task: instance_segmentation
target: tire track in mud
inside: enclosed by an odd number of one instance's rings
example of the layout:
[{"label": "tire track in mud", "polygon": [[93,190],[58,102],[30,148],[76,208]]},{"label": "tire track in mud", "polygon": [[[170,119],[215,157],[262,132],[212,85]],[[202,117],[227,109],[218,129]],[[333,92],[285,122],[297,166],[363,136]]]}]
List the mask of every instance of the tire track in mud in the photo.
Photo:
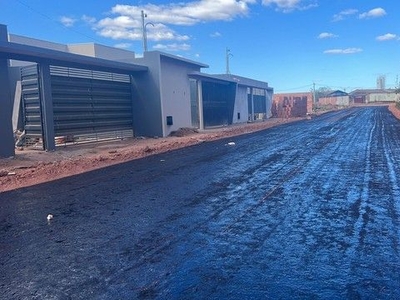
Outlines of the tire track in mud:
[{"label": "tire track in mud", "polygon": [[[327,119],[332,127],[325,128],[323,132],[329,129],[323,138],[321,138],[319,144],[314,145],[313,153],[308,152],[308,156],[299,158],[299,153],[304,152],[304,147],[295,151],[285,149],[292,146],[284,145],[279,147],[278,152],[291,152],[291,155],[283,165],[278,168],[272,164],[277,162],[272,160],[271,164],[256,166],[247,170],[245,178],[239,177],[228,185],[222,186],[220,193],[226,195],[213,195],[217,200],[210,202],[210,211],[205,213],[205,218],[200,220],[195,221],[193,226],[186,226],[183,234],[175,234],[173,238],[163,239],[165,242],[150,251],[145,253],[143,259],[147,262],[146,256],[153,256],[166,250],[183,241],[192,234],[199,231],[209,231],[207,228],[209,224],[215,222],[218,218],[223,220],[221,224],[213,225],[212,231],[218,228],[219,235],[226,234],[227,231],[239,231],[245,228],[234,229],[241,226],[244,218],[251,218],[251,214],[257,210],[268,199],[286,182],[294,177],[313,159],[317,152],[322,150],[332,143],[339,132],[340,128],[335,128],[335,119],[340,119],[335,116]],[[259,182],[254,182],[254,178],[263,178],[262,170],[269,170],[269,178],[273,178],[270,189],[265,192],[261,200],[254,201],[250,201],[241,208],[241,204],[235,201],[250,190],[256,190],[260,188]],[[303,140],[310,132],[314,132],[316,128],[312,128],[306,133],[300,133],[290,139],[291,142],[296,141]],[[272,234],[281,223],[277,222],[271,229],[268,235],[263,237],[261,240],[267,240],[268,236]],[[230,214],[228,210],[232,210],[240,214],[229,221],[226,216]],[[342,145],[339,144],[331,150],[329,160]],[[314,165],[314,172],[322,165],[328,162],[326,160]],[[285,222],[285,218],[281,219],[276,215],[278,221]],[[355,112],[347,113],[344,116],[347,117]],[[183,220],[182,224],[188,224],[188,220]],[[288,203],[282,203],[279,207],[282,207]],[[316,179],[317,175],[313,175],[312,180]],[[275,169],[274,173],[270,172],[271,169]],[[223,203],[222,207],[219,203]]]},{"label": "tire track in mud", "polygon": [[[252,182],[250,183],[257,188],[242,187],[240,184],[240,190],[245,191],[260,190],[260,188],[264,188],[263,195],[260,199],[247,208],[242,215],[234,220],[231,224],[233,225],[237,223],[240,219],[259,206],[265,201],[279,193],[278,189],[289,182],[299,174],[313,160],[315,160],[315,155],[320,151],[328,146],[332,141],[337,132],[332,135],[328,132],[329,138],[328,136],[321,138],[321,142],[314,145],[313,149],[309,149],[301,148],[291,152],[291,157],[286,158],[286,162],[276,172],[272,173],[269,171],[275,167],[271,165],[263,166],[263,170],[265,166],[265,174],[259,174],[252,172],[248,174],[249,179],[243,176],[241,182],[245,182],[241,185],[246,185],[250,178]],[[236,199],[244,196],[233,191],[228,198],[235,196]],[[320,167],[319,164],[325,164],[331,157],[327,158],[314,167],[314,171]],[[331,149],[331,156],[333,156],[337,148],[341,148],[341,145],[337,145],[334,149]],[[266,176],[271,179],[270,184],[265,187]],[[260,182],[254,182],[253,178],[259,178]],[[313,179],[317,178],[315,174],[312,178]],[[308,147],[312,143],[307,143]]]},{"label": "tire track in mud", "polygon": [[[173,226],[184,227],[184,231],[179,234],[175,232],[169,235],[157,234],[150,233],[150,237],[145,237],[140,240],[135,248],[125,254],[131,254],[128,256],[140,257],[135,264],[132,264],[121,273],[145,266],[148,262],[152,260],[151,257],[156,257],[170,248],[184,240],[190,235],[197,231],[222,215],[228,209],[238,210],[239,205],[233,196],[237,193],[234,190],[233,193],[224,197],[222,201],[227,200],[222,207],[214,207],[215,201],[211,201],[210,205],[213,207],[212,211],[205,214],[205,218],[201,218],[192,223],[194,225],[188,225],[193,220],[187,220],[183,218],[181,213],[176,214],[177,218],[182,225],[176,224],[178,220],[174,220]],[[272,154],[272,159],[269,155],[262,160],[262,165],[247,166],[245,172],[247,179],[263,175],[257,175],[258,169],[267,170],[271,168],[275,170],[271,177],[278,179],[279,185],[275,186],[275,190],[288,176],[285,169],[289,168],[289,173],[295,173],[299,168],[296,164],[293,168],[294,163],[297,159],[297,154],[283,164],[276,165],[274,158],[277,154]],[[312,127],[310,128],[285,138],[286,144],[279,142],[280,146],[277,146],[274,153],[293,152],[290,149],[292,144],[299,144],[309,133],[316,130]],[[219,192],[214,189],[212,190],[213,194],[210,196],[209,191],[197,197],[203,200],[208,197],[220,198],[219,193],[226,193],[226,190],[231,188],[225,184],[216,183],[219,188]],[[239,175],[229,180],[231,187],[238,187],[243,180],[247,180],[243,177],[243,170],[235,170]],[[331,116],[325,116],[321,117],[323,126],[327,126],[326,123],[331,122],[332,119],[336,119],[338,114],[343,114],[343,112],[338,112]],[[117,282],[119,276],[114,275],[107,279],[107,283]],[[254,152],[246,155],[252,155],[261,151],[257,148]],[[243,158],[239,155],[238,161]],[[159,231],[168,231],[168,228]],[[256,205],[252,209],[256,208],[260,204]],[[289,125],[287,130],[291,131]],[[349,115],[346,111],[345,116]],[[197,201],[193,202],[198,205]],[[236,150],[241,152],[241,149]],[[266,151],[273,151],[267,149]],[[257,183],[255,187],[257,190]]]},{"label": "tire track in mud", "polygon": [[[382,131],[384,147],[384,153],[386,161],[386,165],[388,166],[389,176],[391,185],[392,199],[388,204],[388,213],[391,218],[392,225],[393,231],[398,234],[394,234],[393,237],[392,236],[394,249],[397,255],[399,255],[399,251],[400,241],[399,242],[400,234],[400,190],[398,177],[398,173],[395,167],[398,162],[393,158],[396,157],[392,146],[394,134],[389,135],[393,138],[388,138],[383,124]],[[396,147],[394,148],[400,149],[399,142]],[[399,139],[394,140],[399,141]]]},{"label": "tire track in mud", "polygon": [[[233,267],[235,263],[232,259],[238,254],[237,248],[241,248],[242,254],[249,253],[262,261],[262,255],[265,254],[265,249],[274,246],[268,241],[275,232],[279,231],[283,232],[282,228],[278,228],[283,224],[288,234],[291,230],[286,223],[288,218],[295,218],[306,222],[303,226],[306,226],[307,222],[311,222],[309,225],[313,225],[313,218],[320,217],[321,211],[317,211],[324,205],[314,207],[314,215],[307,216],[310,211],[310,207],[306,205],[298,206],[294,205],[295,201],[286,200],[277,205],[275,199],[282,195],[278,189],[287,183],[278,182],[283,177],[290,181],[299,185],[303,185],[307,182],[317,180],[322,173],[325,177],[322,180],[328,180],[322,188],[322,192],[326,192],[332,184],[332,181],[336,179],[334,175],[330,175],[328,170],[319,171],[326,165],[333,161],[345,163],[347,171],[352,169],[352,162],[347,162],[345,158],[337,157],[337,150],[350,152],[352,147],[363,140],[365,133],[365,128],[352,132],[351,127],[356,124],[342,124],[347,130],[340,132],[342,136],[349,138],[343,138],[338,141],[333,140],[339,132],[333,133],[330,129],[322,140],[323,143],[315,145],[315,149],[320,150],[324,150],[330,154],[325,154],[323,160],[317,160],[308,171],[308,177],[296,181],[296,176],[309,161],[298,159],[297,164],[298,170],[295,163],[292,169],[293,174],[282,172],[277,180],[278,181],[267,193],[268,197],[264,197],[260,200],[246,203],[250,205],[242,208],[241,205],[232,205],[232,210],[241,215],[235,216],[228,222],[226,217],[233,213],[225,213],[223,222],[218,223],[211,226],[201,227],[195,228],[201,231],[201,234],[208,236],[206,240],[215,242],[218,239],[223,253],[214,253],[208,258],[211,260],[221,256],[224,261],[217,261],[217,265],[222,269],[228,270]],[[320,251],[331,251],[336,248],[338,252],[325,267],[332,272],[338,268],[343,268],[341,260],[345,258],[344,265],[345,274],[347,267],[354,262],[357,251],[351,251],[351,248],[357,247],[359,239],[354,240],[354,237],[359,237],[359,234],[345,229],[354,222],[354,217],[346,219],[344,223],[333,227],[339,230],[343,230],[342,234],[338,234],[328,228],[328,233],[332,231],[331,240],[327,240],[328,236],[324,232],[311,230],[303,232],[303,243],[299,243],[305,250],[299,249],[290,245],[285,245],[290,249],[299,251],[295,254],[303,257],[306,266],[307,261],[314,260],[308,255]],[[269,214],[270,219],[260,215],[265,214],[265,210],[261,209],[267,199],[276,206],[274,215]],[[344,203],[340,209],[339,213],[335,215],[328,215],[328,217],[335,217],[339,218],[350,214],[345,210],[355,203]],[[250,191],[250,188],[240,187],[233,191],[232,195],[237,199],[244,195],[236,192]],[[345,195],[339,193],[339,196],[345,200],[348,193],[358,194],[358,189],[347,188]],[[352,274],[350,270],[346,272],[350,279],[359,274]],[[241,242],[238,242],[238,235],[247,235]],[[208,219],[205,224],[215,223],[215,214],[212,220]],[[363,144],[359,149],[353,150],[353,156],[357,155],[357,150],[363,149]],[[301,274],[309,276],[310,280],[315,280],[315,276],[308,274]],[[221,198],[217,203],[221,203],[230,196]],[[247,259],[250,265],[255,263],[254,259]],[[343,285],[337,285],[336,290],[344,289]],[[291,286],[297,286],[295,281],[289,282]],[[255,185],[260,189],[259,183],[251,182]],[[274,278],[263,278],[272,282]],[[279,273],[280,267],[272,273]],[[214,290],[207,295],[210,296],[216,291]],[[254,255],[258,251],[261,256]],[[286,257],[290,258],[290,254],[286,253]],[[315,240],[310,242],[307,240],[312,240],[314,235]],[[257,179],[259,176],[252,173]],[[353,195],[350,200],[355,200]],[[363,219],[363,214],[358,213]],[[290,273],[285,275],[290,278]],[[314,224],[318,230],[318,224]],[[264,266],[268,270],[268,264]],[[277,239],[274,244],[281,240]],[[287,277],[284,282],[288,283]],[[336,209],[333,205],[331,209]],[[274,255],[270,258],[274,260]],[[328,283],[330,278],[326,278]],[[220,285],[217,281],[215,285]],[[301,290],[301,286],[296,287]],[[237,211],[238,207],[242,210]],[[331,145],[335,146],[329,149]],[[293,161],[287,165],[290,166]],[[330,289],[336,289],[331,286]],[[224,209],[230,208],[225,206]],[[331,207],[327,204],[327,208]],[[276,214],[281,209],[283,210]],[[221,218],[221,215],[216,215]],[[244,282],[239,282],[239,285]]]},{"label": "tire track in mud", "polygon": [[[347,220],[338,226],[336,224],[332,224],[335,229],[342,230],[347,234],[345,235],[332,232],[331,239],[326,241],[322,240],[315,243],[319,249],[326,247],[332,247],[328,245],[331,245],[339,250],[340,257],[332,257],[332,259],[337,261],[330,262],[329,264],[333,265],[333,269],[340,268],[342,263],[349,265],[354,265],[355,261],[358,265],[361,262],[357,260],[357,256],[360,253],[356,251],[351,251],[351,248],[358,248],[359,243],[360,239],[360,233],[355,231],[355,235],[352,231],[345,230],[348,226],[352,224],[354,218],[348,218]],[[339,141],[336,148],[331,151],[331,155],[329,157],[325,155],[325,160],[319,161],[314,171],[318,171],[317,168],[326,163],[328,164],[330,160],[334,160],[335,156],[336,149],[341,149],[339,150],[348,152],[353,146],[358,144],[357,139],[360,141],[363,134],[364,130],[360,130],[352,134],[353,136],[347,140]],[[327,204],[326,206],[329,208],[327,216],[331,218],[335,217],[339,220],[347,215],[346,209],[348,205],[341,205],[344,207],[337,207]],[[283,222],[284,225],[286,216],[290,215],[290,218],[296,217],[299,219],[303,216],[310,212],[309,207],[303,206],[294,214],[289,212],[296,210],[293,208],[286,209],[282,214]],[[325,187],[322,189],[328,189],[334,183],[330,181],[337,179],[335,176],[326,176],[321,179],[329,181],[325,183]],[[344,268],[345,273],[348,274],[348,279],[351,281],[356,281],[356,276],[362,277],[360,273],[351,273],[351,271],[346,272],[346,268]],[[351,195],[347,197],[347,200],[356,198],[358,193],[357,188],[354,192],[352,188],[348,188],[348,193],[352,193],[356,195]],[[365,213],[369,213],[367,205],[366,208],[367,212],[358,212],[362,221],[366,220]],[[288,247],[298,255],[302,253],[301,249],[295,249],[289,245]],[[312,231],[306,232],[305,237],[309,239],[313,236]],[[328,226],[326,233],[321,236],[326,238],[329,237],[328,234],[331,231]],[[311,247],[306,247],[306,251],[310,251],[310,253],[315,253],[315,249]],[[340,209],[341,209],[340,213],[335,215],[330,212],[330,211]],[[302,182],[304,183],[306,181],[313,181],[313,177],[312,175]],[[351,170],[351,164],[345,160],[346,166],[347,164],[347,169]],[[241,228],[242,232],[246,230],[250,231],[256,228]],[[339,193],[338,192],[338,196],[346,200],[345,195]],[[348,131],[342,132],[342,136],[346,136],[349,132]],[[318,224],[314,224],[314,226],[307,226],[313,228],[318,228]],[[313,168],[308,168],[309,173],[313,173]],[[337,162],[336,163],[341,161],[341,157],[336,158]],[[359,184],[357,181],[356,177],[354,180],[354,184]],[[273,230],[280,231],[275,226]],[[268,233],[267,238],[270,238],[270,233]],[[292,281],[291,286],[296,286]],[[293,203],[287,203],[287,207]],[[317,216],[323,220],[322,216]],[[279,244],[277,240],[274,244]],[[343,124],[344,127],[349,124]],[[371,140],[370,138],[368,144],[370,144]],[[360,206],[355,208],[359,210]],[[322,173],[315,172],[320,175]],[[353,155],[356,155],[357,150]],[[340,286],[336,288],[344,287],[339,285]],[[269,247],[274,246],[270,244]],[[327,281],[330,279],[326,277]],[[356,236],[356,239],[352,238]],[[291,257],[288,254],[287,257]],[[340,261],[344,259],[344,262]],[[365,179],[361,181],[362,183]],[[396,264],[393,265],[396,267]],[[382,282],[379,283],[382,285]],[[363,149],[362,147],[359,149]],[[331,200],[335,200],[334,198]],[[234,242],[233,240],[230,242]]]},{"label": "tire track in mud", "polygon": [[[368,227],[370,221],[377,218],[388,219],[380,223],[380,225],[391,223],[393,229],[398,228],[398,218],[399,214],[398,207],[398,200],[400,195],[398,181],[395,166],[394,154],[391,150],[390,142],[394,139],[387,136],[388,132],[381,118],[381,113],[375,114],[375,124],[371,131],[370,140],[367,150],[367,154],[366,167],[361,198],[361,205],[358,223],[358,226],[355,226],[355,231],[359,233],[359,237],[360,241],[359,246],[361,250],[364,245]],[[393,235],[395,250],[398,254],[398,245],[399,243],[397,235]]]},{"label": "tire track in mud", "polygon": [[394,142],[398,147],[399,132],[400,128],[398,122],[389,128],[391,117],[384,109],[374,110],[374,123],[370,133],[368,146],[366,150],[366,163],[358,207],[358,218],[354,225],[354,238],[358,238],[358,243],[354,243],[348,252],[352,257],[350,268],[351,278],[346,287],[348,296],[365,298],[371,295],[379,295],[379,297],[387,297],[396,298],[400,292],[398,284],[400,280],[400,274],[388,281],[390,274],[398,274],[400,269],[399,256],[399,232],[398,213],[399,189],[397,176],[399,172],[394,161],[400,157],[390,150]]},{"label": "tire track in mud", "polygon": [[[367,218],[367,213],[369,194],[369,189],[368,185],[371,179],[371,151],[373,135],[376,127],[376,118],[375,116],[372,128],[369,130],[367,146],[365,152],[365,168],[364,172],[363,185],[360,197],[360,204],[358,208],[358,218],[354,225],[354,229],[353,231],[355,236],[358,237],[358,241],[357,248],[363,245],[364,237],[365,239],[366,229],[365,229]],[[360,250],[354,249],[358,252]]]},{"label": "tire track in mud", "polygon": [[[216,269],[226,273],[235,269],[237,255],[243,254],[242,261],[247,261],[249,265],[255,264],[255,260],[260,259],[259,264],[276,274],[301,260],[306,265],[314,266],[323,253],[337,249],[338,253],[316,274],[325,275],[339,267],[349,279],[348,295],[355,294],[354,286],[357,282],[356,276],[360,274],[351,269],[351,265],[360,264],[356,257],[359,252],[361,230],[365,224],[368,207],[365,201],[358,203],[357,194],[363,195],[359,187],[344,188],[346,195],[338,194],[342,198],[350,197],[352,202],[336,208],[325,201],[319,205],[308,202],[298,205],[302,189],[296,193],[296,186],[303,186],[308,182],[318,182],[321,176],[326,182],[321,186],[317,183],[312,185],[318,195],[327,196],[336,177],[326,167],[330,162],[341,163],[347,171],[352,168],[352,164],[336,154],[340,150],[354,155],[365,146],[362,142],[365,134],[365,127],[353,132],[351,128],[357,124],[345,123],[342,126],[348,129],[342,130],[334,123],[336,116],[325,121],[330,124],[317,129],[313,128],[307,133],[300,133],[290,139],[292,143],[304,140],[308,133],[319,137],[319,143],[304,143],[314,150],[306,153],[310,156],[298,157],[305,150],[304,146],[294,150],[286,149],[286,145],[280,145],[277,152],[285,159],[285,163],[278,163],[276,154],[267,156],[244,169],[235,169],[240,175],[229,179],[229,184],[223,179],[208,193],[203,193],[193,205],[188,205],[185,209],[200,209],[202,216],[178,213],[168,220],[171,224],[160,223],[159,234],[155,234],[140,243],[134,257],[139,257],[136,263],[123,270],[119,275],[115,274],[108,280],[109,284],[119,281],[125,272],[141,270],[145,273],[150,264],[153,273],[153,280],[145,280],[138,284],[139,294],[148,293],[155,295],[171,296],[200,289],[207,280],[208,288],[201,293],[210,297],[229,280]],[[330,211],[336,209],[340,210],[335,216],[331,214],[324,217],[347,217],[344,223],[333,225],[333,229],[317,222],[325,206]],[[301,290],[308,294],[313,291],[300,287],[291,274],[283,273],[287,278],[280,277],[281,282]],[[179,288],[178,282],[183,274],[200,278],[199,281],[188,282],[185,288]],[[372,173],[368,165],[353,182],[358,186],[370,180],[361,173],[367,169],[366,175]],[[303,273],[295,274],[309,278],[309,282],[317,279],[307,269]],[[292,245],[277,231],[286,232],[298,245]],[[283,266],[266,264],[265,257],[281,262]],[[297,251],[298,258],[276,247],[280,243],[279,247]],[[292,193],[292,199],[280,198],[286,188]],[[307,177],[296,179],[305,167],[309,168]],[[198,257],[195,247],[202,247],[210,251],[201,252],[202,259]],[[326,152],[323,159],[310,158],[320,151]],[[215,266],[206,272],[200,265],[211,263]],[[245,283],[237,278],[229,277],[230,284],[236,280],[239,287]],[[267,175],[272,179],[264,190],[263,182]],[[264,274],[261,278],[277,283],[275,279]],[[297,222],[303,227],[298,229],[288,226]],[[164,260],[167,255],[174,257],[174,261]],[[332,235],[329,241],[323,229]],[[335,234],[334,229],[343,230],[341,234]],[[345,208],[357,210],[346,213]],[[353,223],[353,230],[345,229]],[[288,262],[282,261],[282,256],[288,258]],[[184,266],[187,260],[192,261],[188,266]],[[335,289],[340,290],[344,286],[338,285]],[[350,149],[361,142],[357,149]],[[370,145],[371,135],[366,145]],[[254,197],[247,195],[251,191]],[[263,194],[257,193],[262,188]],[[132,261],[132,254],[127,261]],[[272,235],[277,236],[270,241]],[[244,201],[237,201],[243,197]]]},{"label": "tire track in mud", "polygon": [[[285,200],[286,195],[280,190],[278,188],[283,186],[290,191],[285,194],[290,194],[290,197],[297,198],[299,195],[295,193],[304,193],[304,190],[300,190],[296,192],[296,190],[316,181],[321,174],[321,172],[326,173],[330,173],[323,170],[323,166],[328,164],[335,156],[338,148],[343,148],[343,144],[345,141],[335,144],[335,147],[330,147],[332,143],[331,137],[327,138],[323,138],[322,143],[314,145],[314,153],[308,153],[308,156],[297,158],[297,162],[294,166],[293,172],[288,174],[284,174],[278,183],[269,190],[254,207],[250,207],[241,217],[245,217],[247,213],[253,211],[257,213],[256,208],[261,205],[267,200],[274,200],[274,198],[280,198]],[[323,149],[325,152],[329,152],[329,155],[325,155],[323,160],[316,159],[314,155]],[[282,207],[288,207],[288,209],[284,210],[285,214],[291,209],[292,203],[287,203],[293,201],[292,199],[287,199],[287,201],[282,204]],[[307,211],[307,206],[303,205],[302,213],[298,212],[296,213],[300,215],[303,214]],[[307,168],[307,174],[301,174],[303,168]],[[239,220],[239,218],[232,222],[232,225],[236,224]],[[326,181],[324,185],[328,186],[332,183]],[[285,223],[285,218],[284,216],[280,223]],[[331,175],[330,179],[333,179]],[[304,149],[300,151],[303,152]]]}]

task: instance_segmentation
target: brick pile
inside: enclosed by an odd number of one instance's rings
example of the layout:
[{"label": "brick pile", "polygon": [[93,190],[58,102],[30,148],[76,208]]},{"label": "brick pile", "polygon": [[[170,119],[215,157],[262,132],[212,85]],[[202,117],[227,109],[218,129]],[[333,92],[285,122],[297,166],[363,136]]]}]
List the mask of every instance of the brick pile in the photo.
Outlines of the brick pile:
[{"label": "brick pile", "polygon": [[307,114],[312,112],[312,107],[313,103],[312,99],[312,93],[291,93],[287,94],[276,94],[273,96],[272,111],[272,116],[280,118],[303,117],[307,116]]}]

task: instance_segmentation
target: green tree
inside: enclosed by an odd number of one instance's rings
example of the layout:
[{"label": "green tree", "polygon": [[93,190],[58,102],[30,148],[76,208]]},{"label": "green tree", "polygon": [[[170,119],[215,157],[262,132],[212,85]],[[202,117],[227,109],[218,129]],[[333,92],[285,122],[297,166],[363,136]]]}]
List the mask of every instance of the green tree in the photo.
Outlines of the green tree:
[{"label": "green tree", "polygon": [[315,91],[315,97],[317,102],[318,102],[320,98],[324,98],[325,97],[330,93],[333,91],[328,87],[321,87],[319,88]]}]

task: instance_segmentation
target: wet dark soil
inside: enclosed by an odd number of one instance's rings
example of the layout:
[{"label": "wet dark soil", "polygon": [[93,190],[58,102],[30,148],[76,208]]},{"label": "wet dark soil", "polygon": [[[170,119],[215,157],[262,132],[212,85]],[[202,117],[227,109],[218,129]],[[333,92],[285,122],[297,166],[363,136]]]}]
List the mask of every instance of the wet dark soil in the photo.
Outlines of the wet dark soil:
[{"label": "wet dark soil", "polygon": [[[385,107],[352,108],[329,113],[310,120],[294,122],[251,134],[204,143],[96,170],[51,182],[0,193],[0,293],[7,299],[308,299],[398,299],[400,295],[400,164],[400,123]],[[48,222],[47,214],[53,214],[54,218]]]}]

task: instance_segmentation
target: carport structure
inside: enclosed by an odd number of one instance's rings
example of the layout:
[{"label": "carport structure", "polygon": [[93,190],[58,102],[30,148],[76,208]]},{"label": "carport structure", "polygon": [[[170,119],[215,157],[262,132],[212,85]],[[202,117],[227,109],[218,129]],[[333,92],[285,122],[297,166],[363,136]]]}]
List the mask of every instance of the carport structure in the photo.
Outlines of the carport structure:
[{"label": "carport structure", "polygon": [[[79,99],[86,96],[92,100],[86,104],[91,107],[85,111],[85,105],[76,105],[74,110],[82,115],[96,114],[95,103],[105,99],[109,103],[115,99],[115,104],[125,108],[122,114],[129,119],[122,127],[126,128],[127,125],[133,127],[133,113],[132,109],[133,87],[132,80],[135,75],[139,75],[148,70],[147,66],[119,62],[91,57],[9,42],[7,40],[7,29],[6,25],[0,25],[0,82],[1,86],[0,99],[0,135],[4,139],[0,144],[0,157],[9,157],[14,155],[14,141],[12,129],[12,111],[11,90],[9,82],[8,59],[32,62],[37,64],[31,72],[30,76],[36,77],[38,107],[32,110],[40,113],[35,117],[37,126],[31,123],[31,131],[42,134],[44,149],[50,151],[55,149],[55,138],[58,133],[64,134],[69,132],[73,133],[77,128],[80,133],[91,132],[96,124],[90,127],[70,123],[70,131],[61,126],[54,126],[64,118],[64,125],[68,123],[68,116],[65,109],[60,108],[63,104],[68,103],[68,99],[63,96],[67,95],[72,96],[75,89],[75,99],[71,102],[79,103]],[[117,113],[111,116],[111,122],[118,127],[122,113]],[[110,128],[98,126],[96,130],[102,131]],[[96,117],[92,117],[90,122],[95,123]],[[106,96],[114,93],[113,99]],[[81,94],[85,88],[89,92]],[[108,108],[103,106],[103,112]],[[75,76],[70,74],[75,72]]]},{"label": "carport structure", "polygon": [[268,83],[240,76],[228,74],[220,74],[212,75],[199,72],[195,72],[188,75],[192,81],[191,90],[192,125],[201,129],[209,127],[218,126],[229,125],[237,123],[251,122],[259,120],[265,120],[271,116],[271,111],[273,88],[269,87]]},{"label": "carport structure", "polygon": [[227,125],[233,124],[233,114],[235,102],[236,86],[236,82],[232,80],[220,78],[216,76],[199,72],[194,72],[188,75],[191,80],[191,104],[192,126],[200,129],[204,129],[208,127]]}]

